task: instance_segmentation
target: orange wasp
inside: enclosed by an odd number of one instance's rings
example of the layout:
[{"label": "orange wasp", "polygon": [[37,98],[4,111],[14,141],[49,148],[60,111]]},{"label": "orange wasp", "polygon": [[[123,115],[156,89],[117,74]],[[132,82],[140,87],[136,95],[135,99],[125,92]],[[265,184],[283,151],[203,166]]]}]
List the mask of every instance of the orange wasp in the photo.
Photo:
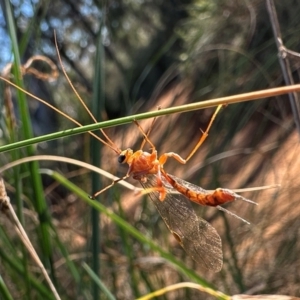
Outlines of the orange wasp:
[{"label": "orange wasp", "polygon": [[[190,202],[192,201],[205,206],[214,206],[247,223],[248,222],[234,214],[221,207],[222,204],[236,200],[242,200],[256,205],[256,203],[241,196],[228,189],[219,188],[212,192],[210,192],[167,173],[164,169],[164,165],[169,157],[178,161],[179,163],[184,164],[191,158],[206,139],[211,126],[222,105],[219,105],[212,117],[206,131],[202,133],[201,138],[185,160],[178,154],[174,152],[169,152],[158,156],[156,148],[149,138],[149,135],[154,123],[155,118],[146,134],[137,121],[134,121],[144,138],[140,150],[135,152],[129,148],[123,151],[117,147],[101,128],[100,130],[106,140],[100,138],[91,132],[88,132],[95,137],[118,154],[118,162],[122,164],[128,164],[129,168],[125,176],[114,181],[109,185],[92,196],[94,198],[118,182],[131,176],[135,179],[140,181],[145,190],[140,194],[148,194],[156,207],[169,230],[184,249],[195,261],[206,268],[216,272],[221,270],[223,262],[222,246],[220,237],[215,229],[205,220],[197,216]],[[95,122],[97,122],[73,86],[68,76],[58,54],[63,72],[71,87],[82,104]],[[49,106],[56,111],[69,119],[79,126],[83,126],[81,124],[49,104],[45,101],[21,89],[22,91],[41,102]],[[146,142],[151,146],[151,152],[147,152],[142,150]],[[1,77],[6,82],[20,89],[20,88]]]},{"label": "orange wasp", "polygon": [[[211,119],[207,128],[196,145],[186,159],[184,159],[176,153],[172,152],[165,153],[158,157],[157,151],[154,145],[148,137],[154,123],[154,119],[147,135],[136,120],[134,121],[144,137],[141,149],[135,152],[129,148],[123,151],[117,148],[104,132],[101,130],[109,142],[108,146],[114,150],[119,155],[118,162],[122,164],[127,163],[129,167],[125,176],[114,181],[106,187],[92,196],[94,198],[120,181],[132,176],[134,179],[139,180],[144,189],[140,194],[148,194],[159,212],[167,227],[186,252],[197,262],[206,268],[216,272],[221,270],[223,262],[222,246],[220,237],[214,227],[203,219],[197,216],[190,202],[192,201],[205,206],[214,206],[247,223],[245,220],[221,207],[222,204],[236,200],[242,200],[256,205],[256,203],[241,196],[228,189],[219,188],[212,192],[207,191],[202,188],[185,181],[173,175],[167,173],[164,169],[164,165],[170,156],[184,165],[190,159],[205,140],[208,135],[209,130],[214,120],[222,105],[219,105]],[[151,153],[142,150],[145,142],[149,143],[151,147]]]}]

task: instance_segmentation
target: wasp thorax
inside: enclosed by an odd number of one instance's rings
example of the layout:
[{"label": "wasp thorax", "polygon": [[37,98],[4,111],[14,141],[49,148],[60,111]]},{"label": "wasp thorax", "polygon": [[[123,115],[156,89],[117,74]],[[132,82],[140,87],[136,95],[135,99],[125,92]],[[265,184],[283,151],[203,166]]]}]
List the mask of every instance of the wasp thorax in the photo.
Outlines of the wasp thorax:
[{"label": "wasp thorax", "polygon": [[118,161],[120,164],[125,163],[129,160],[128,159],[132,156],[133,152],[133,150],[129,148],[121,152],[118,158]]}]

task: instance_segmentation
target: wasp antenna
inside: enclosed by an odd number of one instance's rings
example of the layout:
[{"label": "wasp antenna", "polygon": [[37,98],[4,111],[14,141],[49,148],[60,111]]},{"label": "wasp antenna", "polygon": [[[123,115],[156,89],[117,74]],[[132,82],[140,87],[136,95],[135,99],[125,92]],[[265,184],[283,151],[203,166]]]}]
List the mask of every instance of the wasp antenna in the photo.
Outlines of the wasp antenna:
[{"label": "wasp antenna", "polygon": [[[54,110],[54,111],[58,113],[69,120],[70,121],[80,127],[84,126],[79,122],[62,111],[58,109],[54,106],[50,104],[46,101],[38,97],[23,89],[15,84],[11,82],[7,79],[1,76],[0,75],[0,79],[4,81],[8,84],[23,92],[25,94],[40,102]],[[89,130],[89,134],[90,134],[98,140],[110,148],[118,154],[121,152],[115,145],[111,145],[102,139],[94,133],[90,131]]]},{"label": "wasp antenna", "polygon": [[[82,105],[87,112],[95,123],[98,123],[94,116],[90,110],[82,99],[72,83],[63,65],[61,57],[59,52],[57,40],[55,30],[54,33],[54,37],[55,45],[59,61],[62,71],[71,88]],[[107,141],[105,142],[101,139],[98,137],[97,139],[109,147],[118,154],[122,151],[116,146],[116,145],[108,136],[104,131],[105,130],[100,129],[101,132],[106,139]]]}]

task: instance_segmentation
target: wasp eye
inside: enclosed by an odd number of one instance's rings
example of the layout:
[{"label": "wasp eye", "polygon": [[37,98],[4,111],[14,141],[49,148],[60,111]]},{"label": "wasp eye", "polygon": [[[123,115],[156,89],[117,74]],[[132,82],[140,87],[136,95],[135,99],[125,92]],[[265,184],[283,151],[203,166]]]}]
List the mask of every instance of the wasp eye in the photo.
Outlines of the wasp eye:
[{"label": "wasp eye", "polygon": [[120,164],[124,162],[126,158],[126,156],[125,155],[121,155],[118,157],[118,161]]}]

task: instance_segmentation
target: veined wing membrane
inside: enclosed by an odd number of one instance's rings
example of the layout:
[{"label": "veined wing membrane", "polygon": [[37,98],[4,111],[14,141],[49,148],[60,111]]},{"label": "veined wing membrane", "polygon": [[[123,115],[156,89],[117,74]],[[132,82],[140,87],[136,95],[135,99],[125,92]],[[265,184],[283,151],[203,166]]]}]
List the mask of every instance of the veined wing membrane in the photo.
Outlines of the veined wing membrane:
[{"label": "veined wing membrane", "polygon": [[[167,190],[166,198],[162,201],[159,200],[159,192],[156,191],[149,193],[149,195],[165,223],[167,227],[187,253],[190,256],[198,263],[207,269],[217,272],[221,270],[223,262],[222,246],[220,237],[214,227],[211,226],[208,222],[197,216],[189,200],[181,194],[174,194],[174,190],[171,185],[162,178],[164,186]],[[140,182],[145,189],[157,186],[156,176],[147,176],[147,182]]]}]

